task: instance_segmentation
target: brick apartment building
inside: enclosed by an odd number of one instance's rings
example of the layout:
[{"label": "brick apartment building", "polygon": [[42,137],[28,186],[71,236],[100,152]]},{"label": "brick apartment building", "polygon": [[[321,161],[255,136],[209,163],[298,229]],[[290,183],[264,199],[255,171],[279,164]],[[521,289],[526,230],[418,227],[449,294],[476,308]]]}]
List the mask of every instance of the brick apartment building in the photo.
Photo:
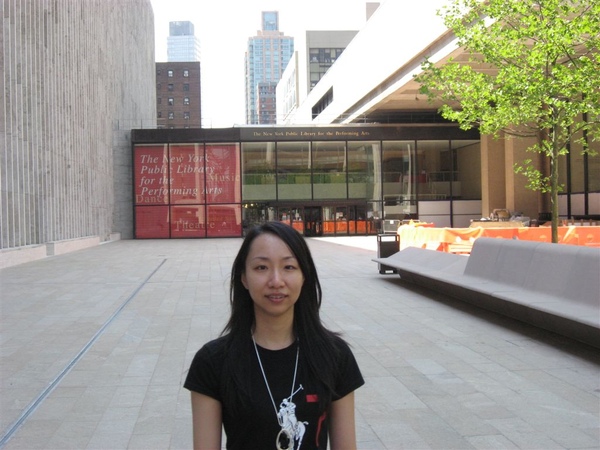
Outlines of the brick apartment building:
[{"label": "brick apartment building", "polygon": [[272,82],[262,82],[258,84],[258,92],[256,109],[260,124],[276,124],[276,92],[277,82],[270,81]]},{"label": "brick apartment building", "polygon": [[157,109],[157,128],[201,128],[201,97],[200,62],[193,62],[168,62],[156,63],[156,87]]}]

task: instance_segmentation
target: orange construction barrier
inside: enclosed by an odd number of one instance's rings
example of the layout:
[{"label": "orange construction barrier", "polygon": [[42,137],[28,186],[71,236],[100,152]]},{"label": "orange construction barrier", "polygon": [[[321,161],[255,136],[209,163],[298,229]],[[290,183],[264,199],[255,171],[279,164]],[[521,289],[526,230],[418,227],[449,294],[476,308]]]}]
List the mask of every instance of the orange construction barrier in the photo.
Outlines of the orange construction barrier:
[{"label": "orange construction barrier", "polygon": [[[508,227],[494,228],[490,227],[456,228],[435,228],[406,225],[401,225],[398,230],[400,241],[400,250],[409,247],[416,247],[454,253],[469,253],[468,249],[478,237],[487,237],[546,242],[551,242],[552,231],[550,227]],[[600,226],[560,226],[558,230],[559,243],[564,244],[600,247]]]}]

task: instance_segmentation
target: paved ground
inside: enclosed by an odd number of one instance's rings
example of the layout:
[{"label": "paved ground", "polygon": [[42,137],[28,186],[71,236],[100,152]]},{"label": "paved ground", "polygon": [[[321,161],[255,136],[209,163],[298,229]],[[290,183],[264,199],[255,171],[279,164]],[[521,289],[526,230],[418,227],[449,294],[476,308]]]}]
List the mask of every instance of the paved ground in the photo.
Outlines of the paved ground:
[{"label": "paved ground", "polygon": [[[206,341],[218,335],[228,315],[228,273],[241,239],[122,241],[1,270],[1,354],[0,431],[5,449],[191,449],[191,418],[188,392],[180,388],[193,354]],[[600,352],[584,345],[404,284],[397,275],[380,275],[372,258],[376,256],[376,237],[309,239],[324,289],[323,318],[331,328],[342,331],[351,343],[367,382],[357,393],[357,429],[359,449],[600,449]]]}]

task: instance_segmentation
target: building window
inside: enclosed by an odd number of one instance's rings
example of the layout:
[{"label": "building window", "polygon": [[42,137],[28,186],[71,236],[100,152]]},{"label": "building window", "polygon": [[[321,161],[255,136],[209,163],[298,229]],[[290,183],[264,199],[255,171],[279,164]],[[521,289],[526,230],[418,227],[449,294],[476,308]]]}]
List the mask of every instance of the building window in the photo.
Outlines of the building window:
[{"label": "building window", "polygon": [[157,99],[157,104],[160,105],[162,101],[162,99],[163,98],[159,97]]},{"label": "building window", "polygon": [[189,84],[185,83],[184,85],[183,83],[183,91],[189,91]]},{"label": "building window", "polygon": [[173,120],[174,118],[174,112],[169,112],[168,115],[168,119]]},{"label": "building window", "polygon": [[184,105],[188,105],[190,104],[190,100],[189,97],[184,97],[183,102]]},{"label": "building window", "polygon": [[[243,197],[247,200],[277,200],[276,189],[275,143],[276,142],[242,142],[243,172]],[[293,188],[289,182],[288,191]],[[293,196],[293,192],[287,196],[289,197]]]},{"label": "building window", "polygon": [[190,118],[190,114],[189,112],[185,112],[184,111],[183,116],[185,120],[189,120]]},{"label": "building window", "polygon": [[159,111],[157,113],[157,118],[162,118],[162,113],[163,112]]},{"label": "building window", "polygon": [[333,102],[333,87],[331,87],[325,94],[312,108],[312,118],[315,119],[327,106]]},{"label": "building window", "polygon": [[183,69],[183,76],[185,77],[189,77],[189,70],[185,69],[184,71]]},{"label": "building window", "polygon": [[157,69],[157,76],[160,76],[161,74],[161,69]]},{"label": "building window", "polygon": [[[312,199],[311,184],[311,161],[310,148],[311,144],[308,142],[280,142],[277,146],[277,185],[278,195],[279,200]],[[274,165],[274,151],[270,151],[265,155]]]},{"label": "building window", "polygon": [[173,70],[168,70],[167,75],[168,73],[168,77],[173,77],[174,75],[174,74]]},{"label": "building window", "polygon": [[174,104],[174,99],[173,97],[169,97],[168,100],[168,104],[169,106],[173,106]]},{"label": "building window", "polygon": [[168,83],[168,91],[173,91],[174,89],[174,85],[170,83],[169,85]]},{"label": "building window", "polygon": [[161,83],[157,83],[157,90],[160,90],[161,88]]}]

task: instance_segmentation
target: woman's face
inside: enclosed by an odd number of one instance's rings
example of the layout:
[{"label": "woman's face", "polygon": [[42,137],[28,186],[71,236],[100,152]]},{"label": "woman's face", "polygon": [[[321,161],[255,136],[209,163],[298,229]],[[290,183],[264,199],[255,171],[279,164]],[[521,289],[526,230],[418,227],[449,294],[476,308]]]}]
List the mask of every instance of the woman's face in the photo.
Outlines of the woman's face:
[{"label": "woman's face", "polygon": [[250,247],[241,281],[248,290],[253,301],[256,318],[262,317],[279,317],[293,315],[294,305],[298,299],[304,282],[304,277],[297,260],[285,242],[275,235],[270,233],[264,233],[255,238]]}]

